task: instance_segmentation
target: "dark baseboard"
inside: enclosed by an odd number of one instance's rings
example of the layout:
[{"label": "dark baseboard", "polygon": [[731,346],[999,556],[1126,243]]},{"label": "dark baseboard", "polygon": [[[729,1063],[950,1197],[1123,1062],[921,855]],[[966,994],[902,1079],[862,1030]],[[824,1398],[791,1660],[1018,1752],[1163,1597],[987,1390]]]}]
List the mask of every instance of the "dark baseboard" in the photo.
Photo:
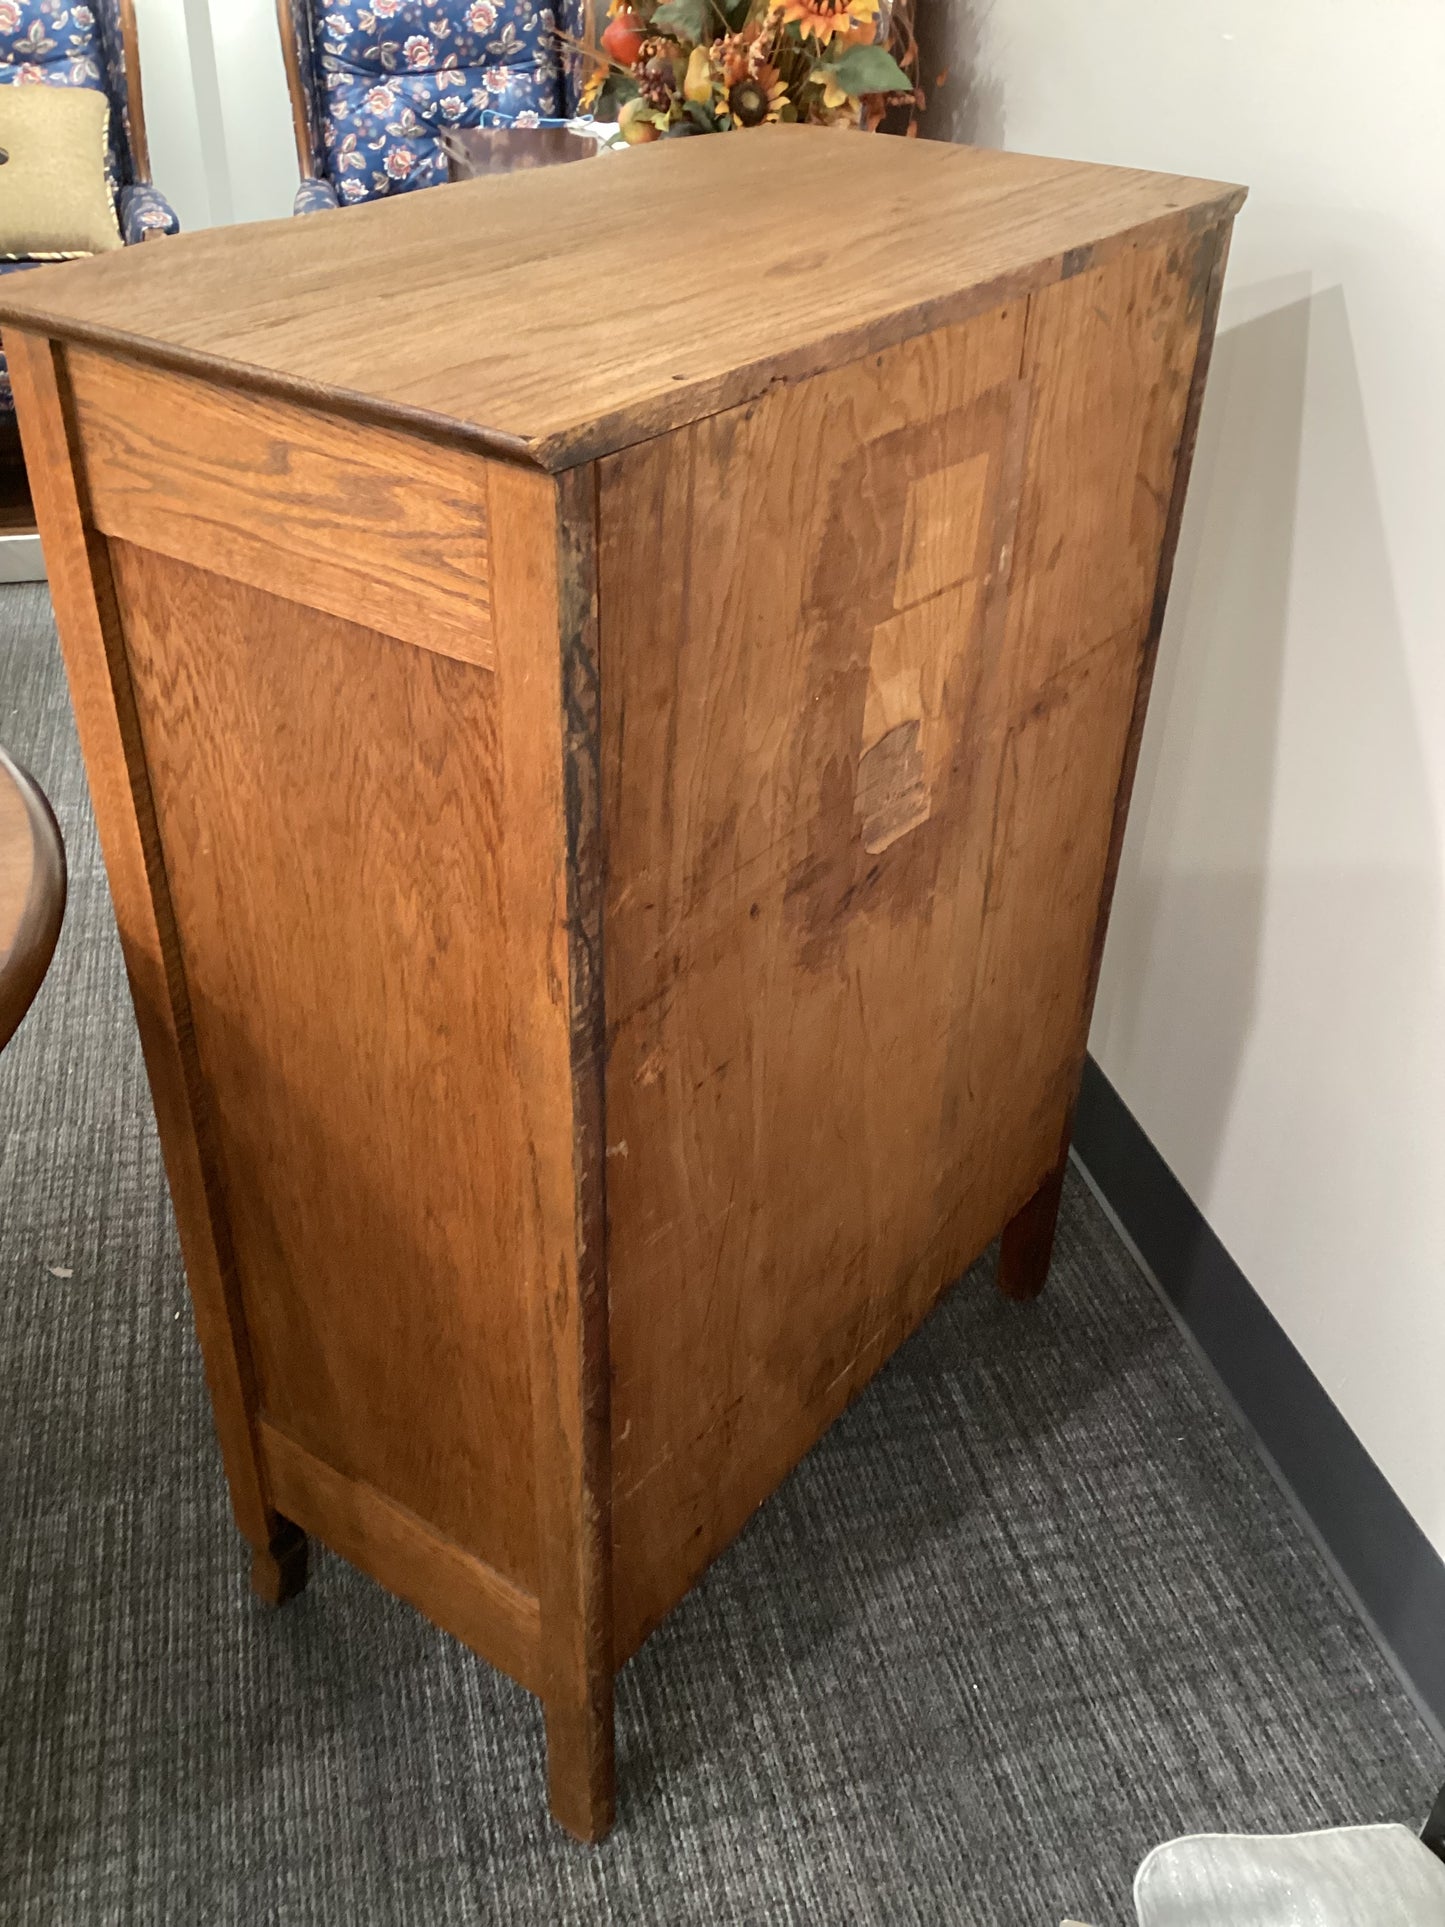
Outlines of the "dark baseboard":
[{"label": "dark baseboard", "polygon": [[1445,1726],[1445,1565],[1284,1332],[1095,1062],[1088,1059],[1074,1125],[1073,1148],[1078,1160],[1265,1453],[1267,1460],[1437,1732]]}]

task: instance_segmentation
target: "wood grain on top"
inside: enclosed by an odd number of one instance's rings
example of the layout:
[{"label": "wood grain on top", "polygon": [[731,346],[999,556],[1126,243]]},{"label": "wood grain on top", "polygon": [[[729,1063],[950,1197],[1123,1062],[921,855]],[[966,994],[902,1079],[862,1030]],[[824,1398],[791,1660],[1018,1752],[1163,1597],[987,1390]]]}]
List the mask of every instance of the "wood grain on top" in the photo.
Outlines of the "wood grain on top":
[{"label": "wood grain on top", "polygon": [[679,140],[605,156],[587,165],[478,180],[298,220],[224,228],[7,278],[0,285],[0,319],[64,338],[89,340],[361,412],[431,423],[545,468],[560,469],[755,397],[773,381],[819,371],[1075,273],[1133,236],[1156,240],[1236,211],[1244,191],[1201,180],[819,129],[775,126],[726,140]]}]

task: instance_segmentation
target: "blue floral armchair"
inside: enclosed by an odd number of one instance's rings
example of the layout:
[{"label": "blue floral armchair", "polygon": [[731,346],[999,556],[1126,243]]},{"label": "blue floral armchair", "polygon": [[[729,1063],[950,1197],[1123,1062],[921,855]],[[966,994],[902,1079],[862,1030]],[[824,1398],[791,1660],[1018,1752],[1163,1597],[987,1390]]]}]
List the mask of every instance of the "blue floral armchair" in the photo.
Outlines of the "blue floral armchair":
[{"label": "blue floral armchair", "polygon": [[[71,5],[68,0],[0,0],[0,84],[42,84],[89,87],[106,93],[111,105],[107,168],[122,236],[128,245],[155,233],[176,233],[179,224],[173,210],[151,182],[139,69],[138,42],[131,0],[91,0]],[[14,415],[8,373],[0,355],[0,415]],[[0,273],[20,271],[39,264],[25,259],[0,259]]]},{"label": "blue floral armchair", "polygon": [[527,124],[567,113],[571,105],[572,85],[556,26],[580,36],[587,0],[561,0],[560,13],[540,0],[332,0],[277,0],[302,179],[294,207],[298,215],[445,182],[448,165],[441,143],[445,128]]}]

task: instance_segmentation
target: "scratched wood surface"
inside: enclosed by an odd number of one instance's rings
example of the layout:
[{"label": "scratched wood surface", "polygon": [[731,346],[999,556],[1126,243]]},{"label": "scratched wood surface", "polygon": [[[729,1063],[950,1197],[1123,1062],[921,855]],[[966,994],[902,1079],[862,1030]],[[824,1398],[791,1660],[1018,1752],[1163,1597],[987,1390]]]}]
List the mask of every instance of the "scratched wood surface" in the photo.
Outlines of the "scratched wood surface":
[{"label": "scratched wood surface", "polygon": [[504,962],[497,692],[492,675],[117,540],[109,552],[240,1276],[262,1411],[275,1426],[341,1473],[367,1482],[520,1585],[536,1591],[537,1556],[524,1281],[530,1269],[521,1199],[528,1158]]},{"label": "scratched wood surface", "polygon": [[542,1638],[542,1683],[551,1812],[583,1840],[599,1840],[611,1826],[614,1810],[612,1615],[605,1212],[603,1191],[601,930],[593,476],[586,470],[555,483],[535,473],[498,466],[490,472],[503,722],[505,967],[514,1002],[513,1043],[529,1156],[521,1205],[528,1215],[530,1262],[522,1277],[532,1356],[531,1446],[534,1452]]},{"label": "scratched wood surface", "polygon": [[629,1653],[951,1281],[1054,1169],[1084,1046],[1086,970],[1200,320],[1193,252],[1132,249],[1066,283],[601,463],[600,553],[607,846],[608,1157],[617,1655]]},{"label": "scratched wood surface", "polygon": [[[881,140],[829,130],[772,126],[731,141],[675,141],[607,156],[598,167],[532,170],[288,221],[183,234],[166,245],[3,278],[0,319],[180,360],[201,372],[460,426],[495,448],[555,469],[745,400],[778,379],[812,373],[1047,284],[1142,233],[1180,234],[1234,211],[1243,194],[1216,183],[919,141]],[[618,263],[633,259],[639,234],[664,237],[665,271],[648,278],[645,296]],[[846,211],[847,245],[837,245],[825,221]]]}]

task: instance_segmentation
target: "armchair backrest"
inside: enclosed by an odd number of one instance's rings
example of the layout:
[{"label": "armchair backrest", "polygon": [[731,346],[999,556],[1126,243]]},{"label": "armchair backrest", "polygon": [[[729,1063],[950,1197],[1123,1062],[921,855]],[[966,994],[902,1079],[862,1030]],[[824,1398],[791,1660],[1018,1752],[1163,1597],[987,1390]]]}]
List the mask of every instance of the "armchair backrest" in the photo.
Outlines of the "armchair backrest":
[{"label": "armchair backrest", "polygon": [[[566,113],[568,92],[553,6],[538,0],[278,0],[302,173],[331,181],[342,201],[360,201],[443,182],[448,171],[440,139],[445,128],[510,123]],[[561,0],[565,13],[580,22],[583,0]]]},{"label": "armchair backrest", "polygon": [[136,30],[131,0],[77,0],[77,4],[56,4],[56,0],[0,0],[0,84],[35,83],[87,87],[106,93],[111,105],[107,169],[113,192],[126,184],[149,181],[149,161],[138,85],[132,87],[129,77],[138,73]]}]

